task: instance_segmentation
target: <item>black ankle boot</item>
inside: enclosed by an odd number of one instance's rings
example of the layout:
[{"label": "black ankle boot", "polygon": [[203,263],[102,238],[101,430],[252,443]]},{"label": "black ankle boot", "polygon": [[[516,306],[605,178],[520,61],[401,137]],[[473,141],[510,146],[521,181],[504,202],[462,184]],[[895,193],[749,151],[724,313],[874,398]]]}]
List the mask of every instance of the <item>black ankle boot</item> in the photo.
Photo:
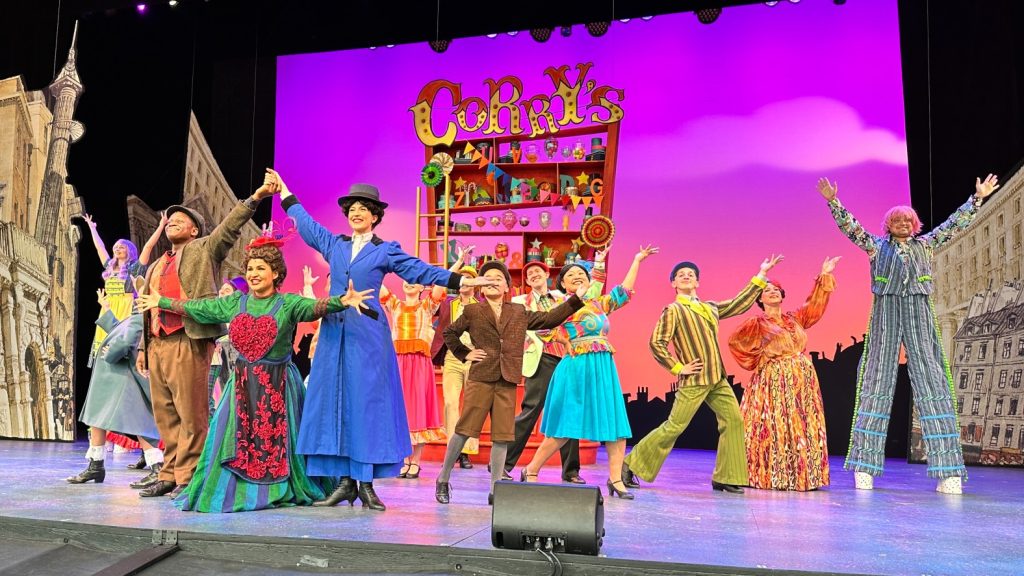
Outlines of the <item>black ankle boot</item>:
[{"label": "black ankle boot", "polygon": [[90,460],[88,467],[77,475],[66,478],[67,483],[80,484],[92,480],[98,483],[102,483],[105,478],[105,469],[103,460]]},{"label": "black ankle boot", "polygon": [[357,496],[356,481],[349,477],[342,478],[338,486],[326,499],[314,502],[312,506],[334,506],[343,501],[347,501],[351,505]]},{"label": "black ankle boot", "polygon": [[376,494],[372,482],[360,482],[358,489],[358,496],[362,503],[362,507],[378,511],[385,511],[386,507]]},{"label": "black ankle boot", "polygon": [[150,474],[134,482],[130,483],[130,488],[135,489],[144,489],[156,483],[159,478],[159,472],[162,467],[162,462],[152,465]]},{"label": "black ankle boot", "polygon": [[143,454],[139,459],[139,460],[133,463],[126,466],[127,468],[132,469],[141,470],[146,468],[146,462],[145,457]]}]

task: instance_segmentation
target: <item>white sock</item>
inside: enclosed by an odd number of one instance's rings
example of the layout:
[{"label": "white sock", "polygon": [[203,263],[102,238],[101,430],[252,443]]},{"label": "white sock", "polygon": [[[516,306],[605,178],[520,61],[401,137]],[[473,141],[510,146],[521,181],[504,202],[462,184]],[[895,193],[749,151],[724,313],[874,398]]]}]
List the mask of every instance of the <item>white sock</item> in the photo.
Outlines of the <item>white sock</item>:
[{"label": "white sock", "polygon": [[87,460],[92,460],[103,461],[105,458],[105,449],[103,445],[98,446],[90,446],[87,451],[86,456]]},{"label": "white sock", "polygon": [[164,455],[162,450],[158,448],[154,447],[155,448],[145,449],[143,454],[146,462],[146,465],[151,467],[153,465],[158,463],[162,464],[164,460]]}]

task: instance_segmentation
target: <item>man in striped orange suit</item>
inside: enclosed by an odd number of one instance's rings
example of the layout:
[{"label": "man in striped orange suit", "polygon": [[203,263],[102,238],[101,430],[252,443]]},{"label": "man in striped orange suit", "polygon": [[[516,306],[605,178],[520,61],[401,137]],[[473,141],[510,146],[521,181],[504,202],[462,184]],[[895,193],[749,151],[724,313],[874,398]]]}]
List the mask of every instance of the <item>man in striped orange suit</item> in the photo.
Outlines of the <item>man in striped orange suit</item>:
[{"label": "man in striped orange suit", "polygon": [[[677,377],[678,387],[673,407],[667,420],[641,440],[626,457],[623,469],[623,482],[628,486],[638,486],[635,476],[650,482],[655,479],[677,439],[686,428],[702,402],[707,404],[715,414],[719,424],[719,443],[712,483],[712,489],[741,494],[748,480],[743,420],[736,397],[728,382],[717,339],[719,319],[740,315],[752,306],[766,285],[767,272],[782,259],[781,255],[765,259],[758,274],[733,299],[717,302],[700,300],[697,295],[700,271],[693,262],[681,262],[673,268],[669,278],[676,293],[676,300],[664,308],[650,340],[650,348],[656,360]],[[674,349],[674,355],[669,349],[670,343]]]}]

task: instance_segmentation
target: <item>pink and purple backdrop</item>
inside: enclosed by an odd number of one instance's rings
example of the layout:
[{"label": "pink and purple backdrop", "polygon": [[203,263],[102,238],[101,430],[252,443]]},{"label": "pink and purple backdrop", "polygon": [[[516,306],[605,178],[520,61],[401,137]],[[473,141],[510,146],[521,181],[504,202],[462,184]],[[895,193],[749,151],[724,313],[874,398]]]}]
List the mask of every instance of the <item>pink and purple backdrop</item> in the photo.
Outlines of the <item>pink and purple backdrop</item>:
[{"label": "pink and purple backdrop", "polygon": [[[547,43],[536,43],[527,32],[512,37],[457,39],[444,54],[436,54],[425,44],[281,57],[278,62],[275,166],[315,218],[334,231],[349,232],[335,201],[353,181],[377,184],[391,207],[376,233],[414,252],[415,198],[425,147],[415,136],[410,109],[423,85],[438,78],[461,83],[464,96],[486,96],[485,79],[514,75],[523,80],[525,96],[553,91],[543,72],[546,67],[593,62],[588,78],[625,90],[617,166],[614,217],[617,229],[611,261],[610,282],[620,280],[640,243],[656,243],[662,251],[643,265],[633,303],[612,317],[612,337],[625,393],[649,385],[652,397],[666,392],[673,378],[652,360],[647,347],[648,336],[663,306],[674,298],[666,276],[677,261],[690,258],[701,266],[700,297],[710,300],[734,296],[770,253],[783,253],[787,259],[771,275],[786,286],[790,307],[801,304],[824,257],[840,255],[837,292],[823,321],[811,330],[808,350],[821,350],[831,357],[837,342],[847,346],[864,332],[870,300],[866,257],[839,233],[814,185],[820,175],[838,180],[841,200],[873,231],[890,205],[909,203],[909,190],[896,1],[853,2],[842,6],[821,0],[767,7],[761,4],[727,9],[713,25],[701,25],[691,13],[614,23],[605,37],[593,38],[579,25],[568,39],[555,34]],[[284,289],[301,290],[301,265],[310,264],[323,279],[328,271],[319,256],[298,239],[285,249],[291,271]],[[742,382],[748,378],[726,354],[727,368]],[[722,343],[741,319],[722,321]],[[441,116],[451,109],[439,98]],[[283,218],[277,203],[274,218]]]}]

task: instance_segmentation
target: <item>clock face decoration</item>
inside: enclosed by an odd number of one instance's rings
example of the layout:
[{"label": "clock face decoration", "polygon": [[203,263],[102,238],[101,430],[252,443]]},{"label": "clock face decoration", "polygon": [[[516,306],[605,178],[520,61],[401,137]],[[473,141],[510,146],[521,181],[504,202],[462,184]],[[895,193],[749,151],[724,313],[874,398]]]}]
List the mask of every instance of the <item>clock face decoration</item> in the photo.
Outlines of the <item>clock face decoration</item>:
[{"label": "clock face decoration", "polygon": [[611,219],[603,215],[596,215],[587,219],[582,228],[581,235],[583,242],[589,246],[598,249],[608,245],[614,237],[615,227]]}]

